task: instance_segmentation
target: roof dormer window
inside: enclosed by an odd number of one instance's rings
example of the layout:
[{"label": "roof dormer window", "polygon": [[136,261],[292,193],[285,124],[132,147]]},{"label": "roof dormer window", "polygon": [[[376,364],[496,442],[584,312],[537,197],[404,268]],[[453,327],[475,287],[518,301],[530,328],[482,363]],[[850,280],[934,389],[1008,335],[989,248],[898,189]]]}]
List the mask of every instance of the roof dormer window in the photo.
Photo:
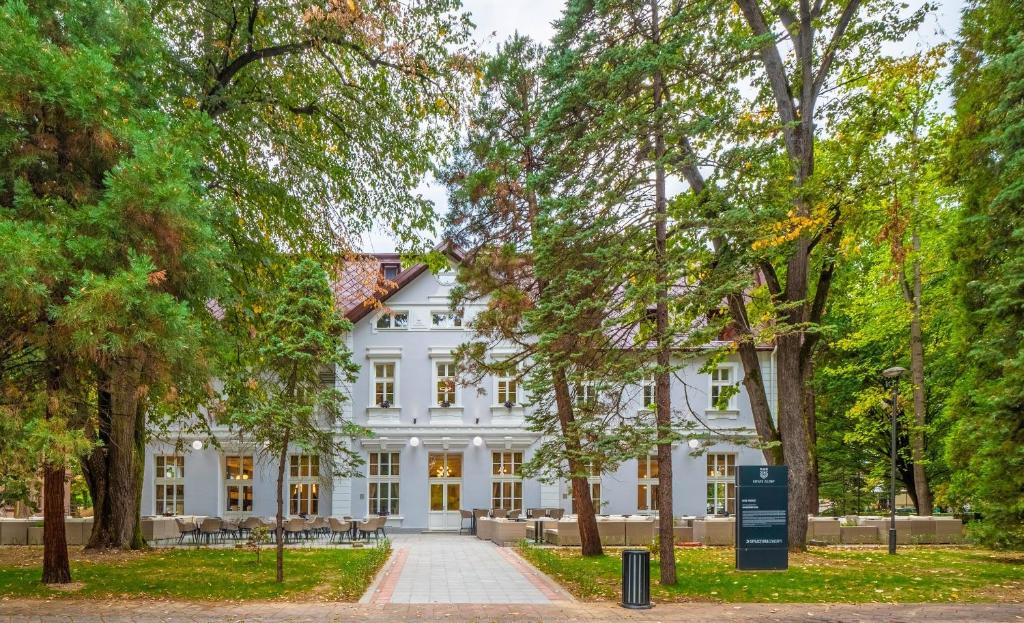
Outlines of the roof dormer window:
[{"label": "roof dormer window", "polygon": [[394,281],[400,273],[401,269],[400,264],[396,263],[387,263],[382,265],[382,274],[385,280]]}]

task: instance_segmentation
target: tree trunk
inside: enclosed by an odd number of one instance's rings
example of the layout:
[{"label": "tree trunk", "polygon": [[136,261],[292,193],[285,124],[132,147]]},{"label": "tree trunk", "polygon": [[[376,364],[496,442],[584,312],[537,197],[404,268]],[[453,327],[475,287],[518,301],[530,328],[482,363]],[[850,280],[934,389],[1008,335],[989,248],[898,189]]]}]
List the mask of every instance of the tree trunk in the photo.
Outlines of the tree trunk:
[{"label": "tree trunk", "polygon": [[[658,433],[657,458],[659,469],[659,486],[658,493],[660,584],[674,586],[677,582],[674,550],[672,470],[672,427],[670,385],[671,347],[668,311],[669,277],[667,247],[667,224],[666,175],[664,162],[666,151],[665,137],[660,116],[662,112],[664,89],[662,71],[657,67],[653,74],[652,89],[654,130],[655,180],[655,283],[656,291],[655,330],[657,370],[655,377],[656,424]],[[660,46],[660,26],[657,0],[651,0],[649,4],[651,11],[652,40],[655,47]]]},{"label": "tree trunk", "polygon": [[567,455],[573,493],[574,509],[577,513],[581,544],[581,553],[585,556],[595,556],[602,555],[603,551],[598,531],[595,511],[587,477],[581,474],[588,474],[590,469],[579,460],[581,447],[574,421],[572,401],[566,376],[563,368],[557,368],[552,372],[557,411]]},{"label": "tree trunk", "polygon": [[101,380],[97,385],[97,408],[96,427],[86,426],[86,437],[95,444],[90,453],[81,459],[83,473],[93,504],[93,527],[86,545],[87,549],[103,548],[109,540],[110,510],[109,505],[107,469],[108,451],[110,443],[110,395],[105,382]]},{"label": "tree trunk", "polygon": [[925,468],[926,458],[925,448],[926,404],[924,381],[924,359],[921,312],[922,288],[920,257],[920,238],[916,230],[912,235],[912,244],[914,255],[912,264],[913,278],[913,286],[911,305],[912,310],[910,343],[911,359],[911,377],[913,388],[914,425],[911,430],[910,440],[913,465],[915,500],[918,515],[931,516],[933,503]]},{"label": "tree trunk", "polygon": [[803,404],[809,439],[808,449],[809,453],[809,470],[807,486],[808,505],[809,513],[817,516],[819,509],[819,483],[816,422],[816,409],[815,394],[813,386],[813,375],[814,365],[813,356],[806,356],[803,365],[803,382],[805,394]]},{"label": "tree trunk", "polygon": [[66,542],[64,506],[66,479],[65,468],[49,464],[43,466],[44,480],[44,556],[42,582],[48,584],[62,584],[71,582],[71,576]]},{"label": "tree trunk", "polygon": [[[47,462],[43,465],[44,491],[43,509],[44,523],[44,554],[42,582],[48,584],[62,584],[72,582],[66,541],[64,503],[66,480],[66,471],[64,467]],[[47,401],[45,415],[47,421],[60,416],[59,411],[61,407],[61,369],[57,366],[52,366],[48,372],[47,383]]]},{"label": "tree trunk", "polygon": [[134,516],[135,520],[131,541],[131,549],[137,550],[146,548],[147,545],[144,538],[140,519],[141,515],[142,492],[144,476],[145,463],[144,459],[145,455],[146,434],[145,425],[145,410],[140,400],[136,407],[136,413],[134,443],[134,474],[133,478],[134,490]]},{"label": "tree trunk", "polygon": [[789,546],[791,551],[801,551],[806,549],[806,532],[808,521],[809,505],[810,455],[809,448],[810,438],[803,404],[806,394],[803,390],[801,367],[801,354],[802,340],[799,332],[789,332],[778,337],[779,428],[784,452],[789,470],[789,489],[788,493],[789,513]]},{"label": "tree trunk", "polygon": [[284,533],[283,527],[284,513],[284,495],[283,488],[285,481],[285,473],[288,454],[288,446],[290,439],[290,429],[285,428],[280,454],[277,478],[276,507],[276,581],[280,583],[284,581],[284,543],[283,539]]},{"label": "tree trunk", "polygon": [[94,528],[88,547],[97,549],[128,549],[133,547],[136,527],[139,520],[139,489],[141,482],[137,476],[142,458],[138,456],[136,432],[140,406],[140,378],[142,365],[140,361],[133,359],[118,363],[110,378],[109,443],[100,451],[94,451],[88,460],[91,485],[104,488],[93,501],[102,503],[95,508]]}]

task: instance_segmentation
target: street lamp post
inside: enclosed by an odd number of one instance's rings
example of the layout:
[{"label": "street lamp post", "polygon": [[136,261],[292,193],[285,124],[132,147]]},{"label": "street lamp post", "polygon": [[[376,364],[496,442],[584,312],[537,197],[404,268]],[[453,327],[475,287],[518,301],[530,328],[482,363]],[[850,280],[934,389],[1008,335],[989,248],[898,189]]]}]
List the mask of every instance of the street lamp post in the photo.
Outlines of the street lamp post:
[{"label": "street lamp post", "polygon": [[891,386],[892,393],[891,400],[891,447],[890,451],[891,467],[891,476],[889,501],[890,507],[890,526],[888,534],[888,550],[890,555],[895,554],[897,537],[896,526],[896,511],[895,507],[896,485],[897,420],[899,378],[907,372],[906,368],[898,367],[892,367],[883,371],[882,375]]}]

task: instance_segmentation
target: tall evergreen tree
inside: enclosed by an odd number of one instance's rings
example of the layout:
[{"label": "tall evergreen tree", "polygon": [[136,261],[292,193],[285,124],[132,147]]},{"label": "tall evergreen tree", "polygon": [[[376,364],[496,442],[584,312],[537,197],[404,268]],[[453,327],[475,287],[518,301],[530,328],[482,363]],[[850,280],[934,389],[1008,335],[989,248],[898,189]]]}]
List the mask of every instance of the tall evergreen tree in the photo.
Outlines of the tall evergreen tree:
[{"label": "tall evergreen tree", "polygon": [[957,286],[965,311],[957,333],[965,364],[949,414],[954,426],[947,451],[955,472],[952,491],[955,499],[983,515],[977,535],[989,544],[1020,547],[1024,542],[1024,316],[1024,62],[1024,16],[1019,3],[1011,0],[979,0],[971,2],[964,14],[953,77],[957,130],[950,167],[963,192],[964,214],[960,222],[955,258],[960,269]]},{"label": "tall evergreen tree", "polygon": [[297,447],[318,457],[320,476],[340,475],[351,476],[359,457],[345,445],[345,440],[361,433],[361,428],[341,418],[344,395],[334,387],[324,387],[320,372],[326,367],[341,373],[348,382],[353,382],[358,369],[344,343],[344,333],[351,330],[351,324],[338,314],[326,272],[314,260],[304,259],[292,265],[276,292],[271,293],[266,318],[257,321],[252,334],[242,337],[248,346],[226,388],[225,423],[262,449],[262,453],[277,460],[276,499],[276,575],[278,583],[284,581],[284,494],[289,453]]}]

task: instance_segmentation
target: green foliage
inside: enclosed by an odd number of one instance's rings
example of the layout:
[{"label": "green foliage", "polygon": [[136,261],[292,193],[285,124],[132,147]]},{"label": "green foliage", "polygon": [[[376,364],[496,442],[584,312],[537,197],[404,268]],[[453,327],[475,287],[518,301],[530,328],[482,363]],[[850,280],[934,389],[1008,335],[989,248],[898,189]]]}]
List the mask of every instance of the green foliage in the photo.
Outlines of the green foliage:
[{"label": "green foliage", "polygon": [[351,330],[351,323],[339,316],[325,270],[313,260],[301,259],[294,263],[277,289],[268,295],[268,309],[247,334],[237,337],[240,356],[225,386],[224,421],[250,441],[256,443],[271,457],[283,456],[292,443],[320,456],[321,469],[328,468],[340,474],[350,474],[359,457],[346,446],[346,438],[362,433],[360,428],[341,418],[341,407],[346,397],[333,387],[325,387],[319,376],[324,367],[334,367],[350,383],[358,369],[344,343],[344,333]]},{"label": "green foliage", "polygon": [[954,74],[957,128],[950,165],[953,176],[962,188],[964,212],[960,221],[955,257],[959,268],[956,289],[964,309],[956,330],[962,365],[948,416],[954,425],[948,448],[949,461],[958,470],[953,480],[952,497],[983,516],[975,535],[992,545],[1024,547],[1024,325],[1024,129],[1024,17],[1018,3],[1001,0],[971,1],[964,15]]}]

